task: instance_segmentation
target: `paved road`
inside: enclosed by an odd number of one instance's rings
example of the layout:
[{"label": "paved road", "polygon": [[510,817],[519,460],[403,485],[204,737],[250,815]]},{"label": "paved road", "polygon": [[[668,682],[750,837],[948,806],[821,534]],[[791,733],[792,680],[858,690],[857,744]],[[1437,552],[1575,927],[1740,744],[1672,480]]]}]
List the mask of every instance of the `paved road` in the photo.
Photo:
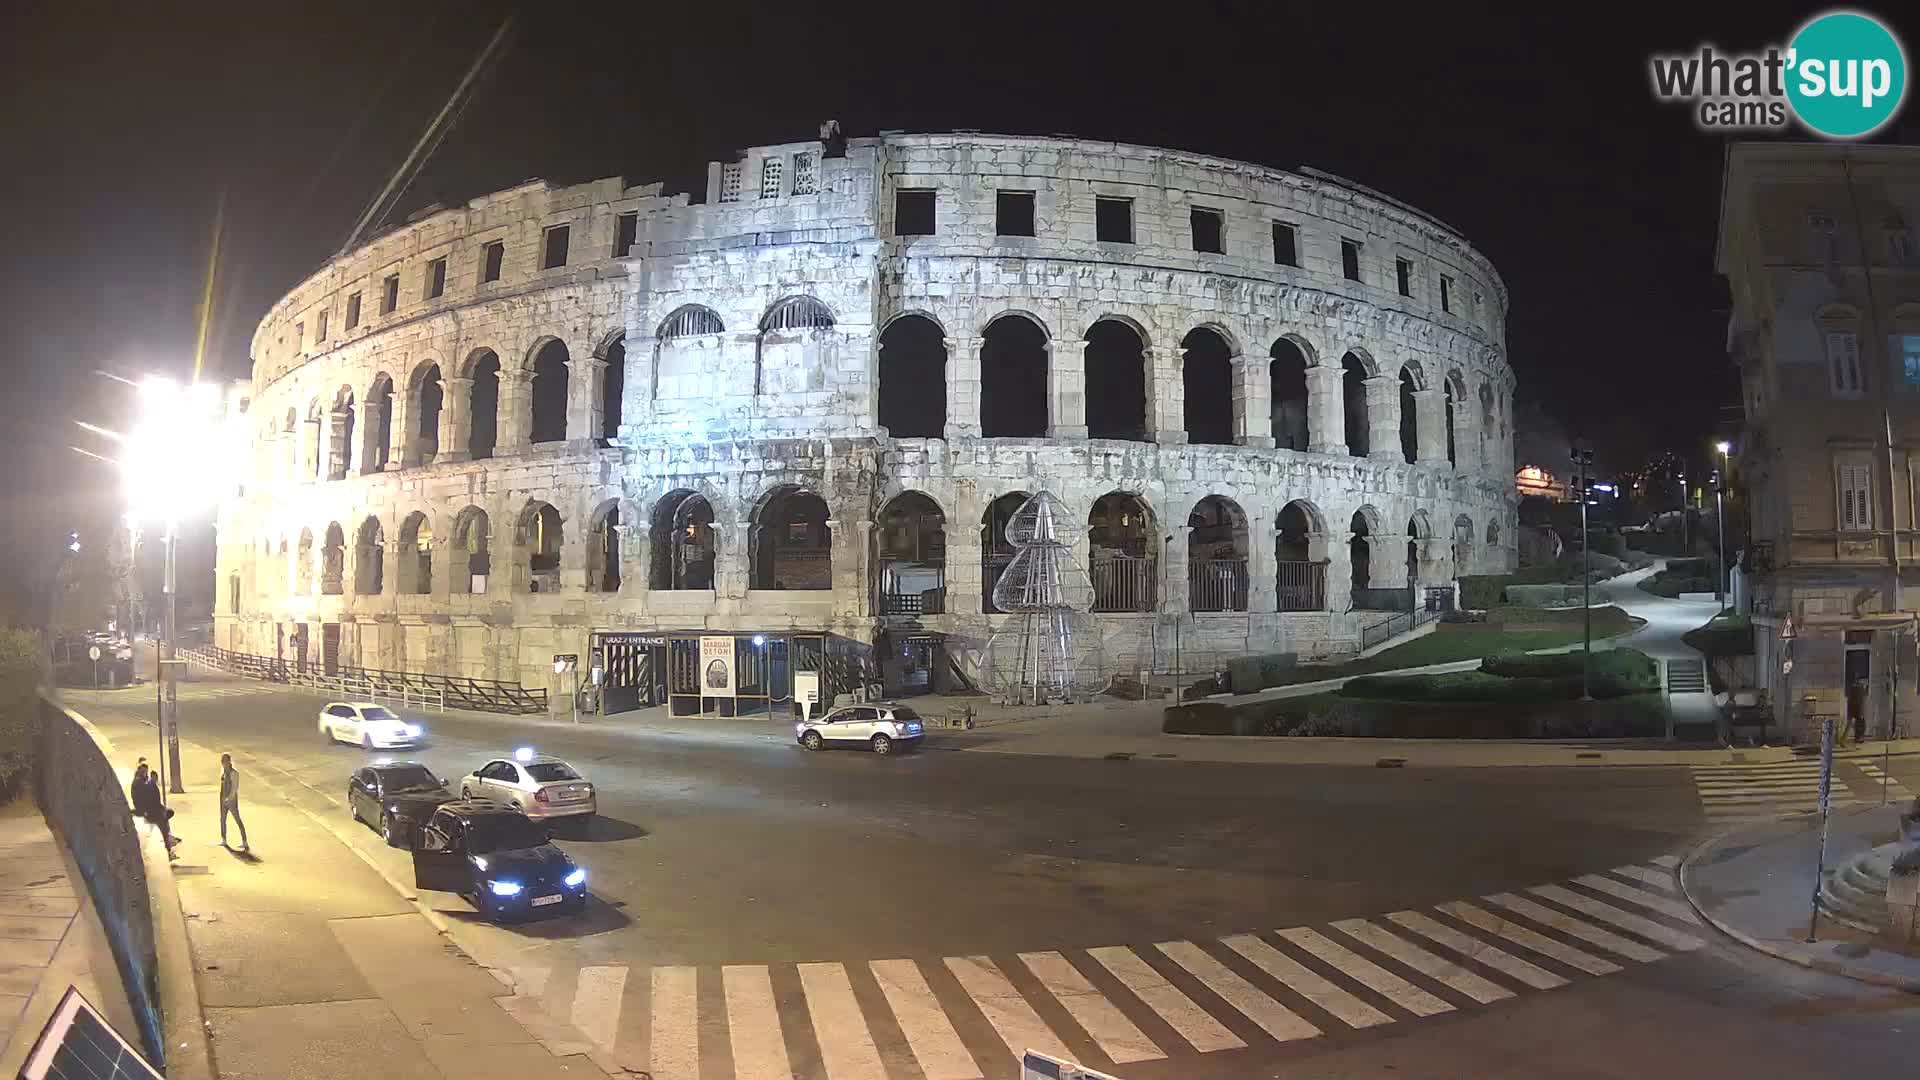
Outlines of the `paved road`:
[{"label": "paved road", "polygon": [[[452,778],[517,744],[573,759],[597,783],[604,819],[561,842],[588,868],[597,905],[585,917],[503,929],[476,924],[461,900],[427,893],[471,954],[515,978],[517,1013],[545,1040],[665,1077],[1006,1076],[1009,1043],[1052,1047],[1130,1078],[1275,1075],[1311,1060],[1312,1076],[1572,1075],[1672,1074],[1648,1053],[1696,1063],[1738,1058],[1768,1076],[1834,1037],[1854,1055],[1905,1046],[1894,1029],[1920,1020],[1913,1007],[1747,958],[1686,918],[1665,877],[1667,861],[1707,827],[1704,807],[1728,782],[1676,768],[1398,770],[1043,758],[942,749],[888,758],[853,752],[806,754],[776,724],[690,720],[674,730],[536,729],[508,718],[426,716],[433,742],[415,756]],[[408,874],[406,859],[348,822],[339,802],[347,773],[370,754],[324,744],[314,729],[318,699],[243,683],[195,686],[182,713],[190,740],[235,752],[248,769],[324,818],[395,877]],[[145,698],[83,706],[118,738],[152,740]],[[1783,1015],[1818,1036],[1775,1047]],[[1863,800],[1873,777],[1850,764],[1842,779]],[[1895,779],[1920,788],[1911,760],[1895,760]]]}]

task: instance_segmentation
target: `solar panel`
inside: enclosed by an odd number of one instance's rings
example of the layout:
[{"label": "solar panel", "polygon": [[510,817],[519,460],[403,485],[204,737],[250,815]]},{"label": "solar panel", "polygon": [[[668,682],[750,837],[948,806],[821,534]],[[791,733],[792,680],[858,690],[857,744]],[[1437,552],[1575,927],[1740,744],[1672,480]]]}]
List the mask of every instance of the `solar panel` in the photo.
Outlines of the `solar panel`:
[{"label": "solar panel", "polygon": [[36,1042],[18,1076],[18,1080],[162,1080],[161,1075],[105,1019],[74,987],[69,988]]}]

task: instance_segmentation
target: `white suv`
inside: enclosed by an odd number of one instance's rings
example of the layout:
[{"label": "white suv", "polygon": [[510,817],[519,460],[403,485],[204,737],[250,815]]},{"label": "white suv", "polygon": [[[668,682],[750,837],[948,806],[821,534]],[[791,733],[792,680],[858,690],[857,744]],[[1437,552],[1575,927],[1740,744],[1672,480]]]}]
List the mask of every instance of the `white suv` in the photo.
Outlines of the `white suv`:
[{"label": "white suv", "polygon": [[406,722],[385,707],[371,702],[335,702],[327,705],[319,714],[318,731],[329,743],[345,742],[358,744],[368,750],[418,746],[424,734],[420,726]]},{"label": "white suv", "polygon": [[888,754],[899,748],[910,747],[919,743],[924,734],[922,718],[909,707],[887,702],[843,706],[809,722],[796,723],[796,734],[800,744],[810,750],[821,750],[829,743],[866,744],[877,754]]}]

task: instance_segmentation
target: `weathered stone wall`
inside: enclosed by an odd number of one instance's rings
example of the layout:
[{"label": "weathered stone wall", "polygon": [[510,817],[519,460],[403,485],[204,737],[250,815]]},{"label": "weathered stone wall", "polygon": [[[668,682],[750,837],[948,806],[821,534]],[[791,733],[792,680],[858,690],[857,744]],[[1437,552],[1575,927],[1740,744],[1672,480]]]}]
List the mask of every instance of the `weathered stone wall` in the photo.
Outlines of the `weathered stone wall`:
[{"label": "weathered stone wall", "polygon": [[[931,496],[946,517],[947,612],[919,625],[980,642],[998,617],[982,615],[981,516],[998,495],[1047,487],[1082,523],[1102,494],[1134,494],[1150,512],[1161,583],[1155,612],[1100,617],[1118,666],[1197,666],[1192,657],[1281,648],[1311,655],[1351,650],[1366,614],[1349,612],[1350,523],[1369,523],[1373,587],[1405,586],[1410,538],[1421,583],[1511,568],[1518,531],[1511,488],[1511,374],[1504,357],[1505,288],[1488,262],[1442,223],[1342,180],[1141,147],[1036,138],[950,135],[854,140],[835,158],[819,142],[756,148],[711,168],[706,204],[610,180],[561,189],[534,182],[404,226],[327,265],[275,307],[255,334],[255,378],[234,396],[256,441],[250,480],[220,516],[220,646],[288,656],[299,624],[317,662],[324,624],[340,624],[340,659],[363,666],[451,672],[546,685],[552,652],[583,652],[593,629],[820,628],[868,641],[887,624],[875,613],[872,533],[888,499],[909,489]],[[794,486],[818,493],[829,506],[832,590],[749,589],[757,515],[771,494]],[[944,386],[947,420],[939,438],[893,438],[878,421],[880,334],[908,313],[932,319],[945,339],[945,363],[913,374]],[[981,339],[1003,317],[1030,319],[1045,337],[1047,438],[981,438],[981,402],[1000,392],[981,367]],[[1103,318],[1130,326],[1142,337],[1147,442],[1088,439],[1086,335]],[[1247,612],[1189,613],[1187,515],[1209,494],[1233,500],[1249,543]],[[715,510],[716,579],[713,590],[648,590],[649,521],[665,497],[699,492]],[[1182,344],[1199,329],[1225,342],[1232,374],[1233,446],[1187,444]],[[1278,612],[1275,598],[1276,517],[1297,501],[1313,523],[1315,558],[1329,561],[1325,611]],[[1284,338],[1306,356],[1308,450],[1275,449],[1268,353]],[[534,357],[554,340],[566,346],[566,439],[531,444]],[[497,446],[475,461],[475,363],[490,351],[499,360]],[[1348,456],[1340,363],[1350,353],[1364,369],[1368,456]],[[455,533],[482,514],[493,567],[484,594],[466,593]],[[594,532],[610,511],[619,514],[620,590],[594,593]],[[1034,192],[1036,237],[996,236],[996,191]],[[934,234],[897,236],[894,195],[905,188],[934,192]],[[558,570],[530,573],[531,524],[541,503],[559,513]],[[1095,198],[1132,199],[1134,244],[1095,239]],[[1196,206],[1223,214],[1223,252],[1194,252],[1188,224]],[[567,265],[540,269],[545,229],[570,227]],[[1297,229],[1298,267],[1274,263],[1273,223]],[[437,372],[445,403],[424,438],[422,383]],[[327,594],[325,538],[338,524],[340,594]],[[1415,411],[1411,463],[1400,439],[1403,372]],[[1361,241],[1360,282],[1342,276],[1342,239]],[[487,243],[505,243],[501,280],[481,282]],[[434,259],[448,259],[445,295],[424,296]],[[424,594],[412,594],[422,535],[431,565]],[[399,277],[399,305],[382,314],[383,281]],[[346,478],[326,480],[338,443],[346,446]],[[622,214],[630,214],[634,246],[616,254]],[[1413,264],[1407,296],[1397,289],[1396,259]],[[359,326],[345,330],[346,298],[358,292]],[[386,440],[372,436],[382,407],[392,420]],[[328,341],[316,341],[320,311],[328,311]]]}]

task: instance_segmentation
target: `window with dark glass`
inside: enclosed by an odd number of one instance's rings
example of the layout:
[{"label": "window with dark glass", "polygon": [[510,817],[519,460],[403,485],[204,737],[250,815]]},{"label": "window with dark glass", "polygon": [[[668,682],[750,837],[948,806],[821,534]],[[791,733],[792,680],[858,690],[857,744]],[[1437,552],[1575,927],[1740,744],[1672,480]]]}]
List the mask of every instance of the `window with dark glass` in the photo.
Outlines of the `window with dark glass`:
[{"label": "window with dark glass", "polygon": [[1223,238],[1223,214],[1219,211],[1195,207],[1190,210],[1191,233],[1193,251],[1204,253],[1224,253]]},{"label": "window with dark glass", "polygon": [[1341,243],[1343,274],[1346,279],[1354,281],[1361,281],[1360,259],[1361,241],[1349,239],[1343,239]]},{"label": "window with dark glass", "polygon": [[914,190],[905,189],[896,191],[895,214],[895,236],[915,236],[934,235],[936,230],[935,203],[935,193],[930,190]]},{"label": "window with dark glass", "polygon": [[566,266],[570,237],[570,225],[557,225],[546,229],[543,236],[542,270]]},{"label": "window with dark glass", "polygon": [[1273,247],[1273,260],[1277,265],[1298,266],[1298,257],[1296,228],[1292,225],[1275,221],[1272,225]]},{"label": "window with dark glass", "polygon": [[1035,194],[1030,191],[998,191],[996,195],[996,234],[1000,236],[1021,236],[1030,237],[1035,235]]},{"label": "window with dark glass", "polygon": [[1134,242],[1133,217],[1133,203],[1131,199],[1106,197],[1096,197],[1096,239],[1101,242],[1130,244]]},{"label": "window with dark glass", "polygon": [[1395,259],[1396,273],[1397,289],[1400,295],[1407,296],[1412,296],[1412,282],[1414,266],[1410,260],[1399,258]]}]

